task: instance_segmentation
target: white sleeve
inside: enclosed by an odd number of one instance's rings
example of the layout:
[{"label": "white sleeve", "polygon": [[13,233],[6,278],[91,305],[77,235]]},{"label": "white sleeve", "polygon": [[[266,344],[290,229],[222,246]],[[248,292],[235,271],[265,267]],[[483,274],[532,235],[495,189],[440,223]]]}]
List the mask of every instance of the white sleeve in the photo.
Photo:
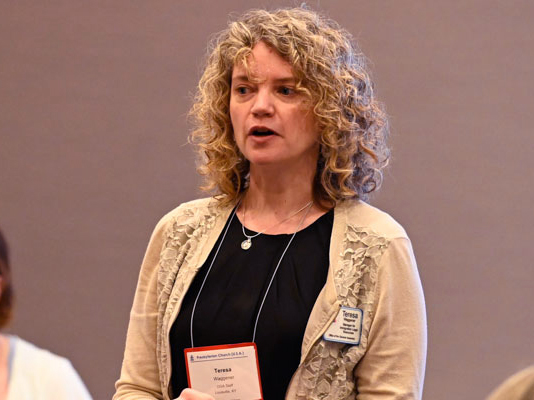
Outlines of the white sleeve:
[{"label": "white sleeve", "polygon": [[39,398],[59,400],[92,400],[92,398],[79,375],[73,367],[69,360],[57,357],[54,362],[47,366],[46,379],[43,375],[43,388],[47,389],[43,391],[48,393],[39,393]]},{"label": "white sleeve", "polygon": [[410,241],[406,238],[395,238],[391,242],[379,261],[376,291],[376,311],[370,327],[367,351],[355,369],[356,383],[358,390],[357,400],[421,400],[422,394],[426,357],[427,336],[426,315],[422,288]]},{"label": "white sleeve", "polygon": [[13,361],[8,389],[8,400],[92,400],[91,396],[81,379],[68,359],[56,355],[47,350],[38,347],[17,337],[13,337]]}]

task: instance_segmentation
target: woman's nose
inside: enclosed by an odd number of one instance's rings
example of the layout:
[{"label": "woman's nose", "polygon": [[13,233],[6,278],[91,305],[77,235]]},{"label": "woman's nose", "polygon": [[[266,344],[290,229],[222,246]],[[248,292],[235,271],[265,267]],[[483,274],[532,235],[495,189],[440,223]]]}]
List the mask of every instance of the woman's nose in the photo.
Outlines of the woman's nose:
[{"label": "woman's nose", "polygon": [[259,89],[254,98],[254,102],[252,106],[251,111],[253,115],[258,117],[265,116],[269,116],[273,115],[274,111],[274,106],[271,95],[268,90],[263,90]]}]

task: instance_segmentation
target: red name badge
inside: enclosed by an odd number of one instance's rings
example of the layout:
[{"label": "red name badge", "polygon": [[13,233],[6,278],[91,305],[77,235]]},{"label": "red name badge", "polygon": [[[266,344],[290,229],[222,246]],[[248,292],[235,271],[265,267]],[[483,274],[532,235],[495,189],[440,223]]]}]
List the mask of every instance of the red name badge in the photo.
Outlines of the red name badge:
[{"label": "red name badge", "polygon": [[263,400],[256,344],[251,343],[233,344],[189,348],[184,350],[186,363],[186,367],[189,387],[196,390],[209,394],[218,400]]}]

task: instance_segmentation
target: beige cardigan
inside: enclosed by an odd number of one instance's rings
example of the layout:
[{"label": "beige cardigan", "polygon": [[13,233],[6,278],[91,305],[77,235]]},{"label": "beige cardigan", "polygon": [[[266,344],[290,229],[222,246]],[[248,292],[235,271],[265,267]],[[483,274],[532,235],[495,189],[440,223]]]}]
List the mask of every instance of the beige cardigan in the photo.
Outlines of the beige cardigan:
[{"label": "beige cardigan", "polygon": [[[402,227],[387,214],[363,202],[355,200],[343,202],[335,208],[330,251],[330,265],[327,280],[314,305],[306,328],[301,350],[301,362],[289,385],[286,399],[404,399],[421,399],[426,355],[426,320],[423,295],[411,244]],[[222,207],[212,198],[197,200],[183,204],[163,217],[154,230],[143,261],[131,312],[121,376],[117,382],[114,400],[169,399],[169,386],[171,371],[169,332],[178,313],[184,296],[199,268],[203,265],[221,232],[233,207]],[[324,340],[322,336],[336,316],[341,306],[356,307],[363,310],[363,324],[360,345],[349,345]]]}]

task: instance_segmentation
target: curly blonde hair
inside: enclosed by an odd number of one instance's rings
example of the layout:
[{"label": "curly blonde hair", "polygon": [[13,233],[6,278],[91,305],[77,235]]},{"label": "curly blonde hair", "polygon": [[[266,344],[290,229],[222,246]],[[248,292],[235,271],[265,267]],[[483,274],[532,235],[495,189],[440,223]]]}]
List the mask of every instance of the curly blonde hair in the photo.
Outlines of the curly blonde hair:
[{"label": "curly blonde hair", "polygon": [[270,10],[252,10],[241,16],[215,37],[211,44],[206,66],[199,83],[195,101],[190,113],[194,117],[195,128],[191,135],[191,141],[197,145],[201,160],[198,169],[206,181],[203,189],[215,192],[225,204],[235,202],[247,186],[249,163],[240,152],[235,142],[229,109],[232,70],[237,63],[246,63],[247,57],[258,42],[262,41],[277,51],[281,57],[292,65],[298,88],[305,93],[311,102],[316,120],[320,128],[320,151],[314,185],[314,200],[324,207],[333,206],[343,199],[356,198],[367,200],[369,193],[379,188],[382,180],[382,171],[389,161],[389,151],[386,141],[389,132],[387,116],[381,103],[376,99],[364,56],[355,43],[351,35],[334,21],[304,8]]}]

